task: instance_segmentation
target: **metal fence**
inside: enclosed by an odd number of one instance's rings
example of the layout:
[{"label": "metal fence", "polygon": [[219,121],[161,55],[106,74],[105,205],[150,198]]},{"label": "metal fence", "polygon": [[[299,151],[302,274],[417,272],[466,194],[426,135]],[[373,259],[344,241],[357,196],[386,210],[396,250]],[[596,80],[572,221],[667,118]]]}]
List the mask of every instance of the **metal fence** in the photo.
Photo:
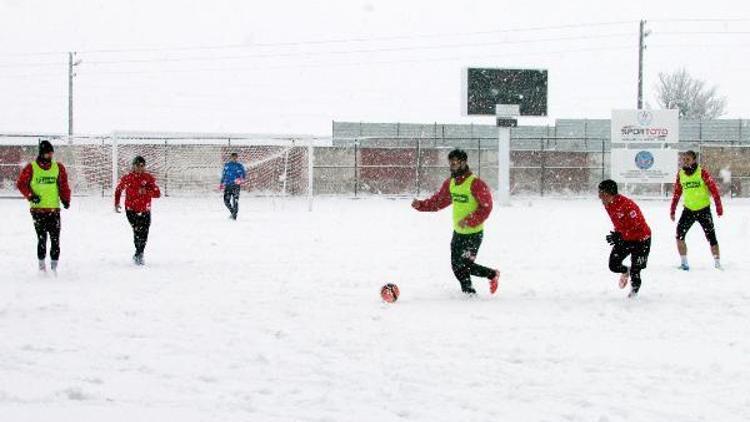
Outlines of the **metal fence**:
[{"label": "metal fence", "polygon": [[[401,137],[379,137],[338,138],[333,147],[315,149],[315,194],[344,194],[353,196],[386,194],[395,195],[423,195],[438,189],[449,173],[447,154],[454,148],[464,149],[469,157],[469,167],[495,190],[498,186],[497,138]],[[510,187],[512,195],[555,196],[570,196],[591,195],[600,181],[610,177],[610,138],[563,138],[538,137],[511,139]],[[750,196],[750,144],[711,141],[707,142],[682,142],[676,147],[683,151],[692,149],[699,153],[700,163],[712,172],[723,193],[735,196]],[[659,184],[629,184],[621,187],[624,192],[641,196],[659,196],[672,195],[673,183]],[[675,175],[678,168],[675,162]]]},{"label": "metal fence", "polygon": [[[193,194],[215,190],[222,164],[231,152],[239,152],[241,161],[250,167],[250,182],[245,189],[248,193],[279,195],[305,195],[313,184],[312,194],[348,196],[381,195],[424,196],[438,189],[449,173],[447,153],[455,147],[468,151],[470,168],[494,189],[498,187],[498,142],[496,137],[441,137],[414,136],[337,138],[335,142],[319,143],[313,150],[311,164],[305,140],[277,140],[277,145],[257,145],[257,140],[239,139],[121,139],[113,156],[111,137],[98,137],[55,140],[56,156],[68,169],[75,194],[111,195],[114,159],[119,175],[127,171],[129,162],[136,153],[146,156],[150,169],[157,177],[167,195]],[[591,195],[601,180],[610,177],[610,146],[608,137],[559,137],[538,136],[511,139],[511,191],[512,195],[557,196]],[[693,149],[700,153],[700,162],[711,170],[724,192],[736,196],[750,196],[750,143],[709,141],[705,142],[681,142],[676,146],[682,150]],[[36,138],[28,138],[24,144],[0,137],[0,194],[17,196],[15,182],[23,165],[36,155]],[[669,195],[673,184],[624,186],[624,191],[643,196]]]},{"label": "metal fence", "polygon": [[[438,189],[449,173],[447,154],[451,149],[460,148],[468,152],[470,168],[494,189],[498,187],[498,138],[447,138],[442,136],[409,138],[399,137],[369,137],[345,139],[339,137],[333,147],[315,149],[316,194],[346,193],[354,196],[377,194],[420,195]],[[552,195],[566,195],[590,192],[607,172],[608,152],[605,148],[605,139],[588,139],[538,138],[534,139],[513,140],[511,154],[511,190],[513,194]]]}]

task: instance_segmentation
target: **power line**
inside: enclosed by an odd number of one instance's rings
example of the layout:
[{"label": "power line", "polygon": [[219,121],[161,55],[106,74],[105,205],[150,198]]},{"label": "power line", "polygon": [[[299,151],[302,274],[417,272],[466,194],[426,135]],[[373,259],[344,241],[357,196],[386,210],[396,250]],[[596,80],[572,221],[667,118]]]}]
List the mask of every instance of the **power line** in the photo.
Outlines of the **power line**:
[{"label": "power line", "polygon": [[51,62],[43,63],[35,63],[32,62],[28,63],[18,63],[4,64],[0,64],[0,68],[4,68],[25,67],[32,67],[36,66],[43,67],[50,67],[55,66],[53,67],[63,66],[64,64],[63,62],[55,63]]},{"label": "power line", "polygon": [[[306,40],[282,42],[243,44],[227,44],[196,46],[162,47],[145,47],[98,49],[75,49],[79,54],[112,53],[143,52],[186,51],[231,49],[243,49],[263,47],[274,47],[354,43],[416,39],[500,34],[507,33],[533,32],[611,26],[637,23],[635,20],[623,20],[621,21],[597,22],[562,25],[502,29],[483,31],[448,33],[416,34],[375,37],[360,37],[318,40]],[[2,56],[13,57],[56,55],[68,54],[68,51],[49,51],[45,52],[17,53],[2,54]]]},{"label": "power line", "polygon": [[[226,44],[195,46],[157,47],[143,47],[77,50],[81,54],[144,52],[219,50],[224,49],[243,49],[263,47],[273,47],[353,43],[358,43],[401,40],[465,36],[490,35],[497,34],[562,30],[623,25],[638,23],[638,20],[621,20],[619,21],[593,22],[575,24],[513,28],[482,31],[401,35],[374,37],[359,37],[316,40],[305,40],[281,42],[243,44]],[[749,22],[750,18],[680,18],[676,19],[647,19],[653,23],[712,23]],[[24,57],[61,55],[69,53],[63,50],[22,53],[6,53],[0,55],[6,57]]]},{"label": "power line", "polygon": [[750,18],[677,18],[673,19],[648,19],[649,22],[678,23],[692,22],[705,23],[709,22],[713,23],[722,22],[746,22],[750,21]]},{"label": "power line", "polygon": [[659,35],[746,35],[750,34],[750,31],[658,31],[654,34]]},{"label": "power line", "polygon": [[238,44],[233,44],[206,46],[197,46],[154,48],[106,49],[79,51],[82,53],[106,53],[140,51],[196,50],[226,49],[239,48],[274,47],[328,44],[349,43],[358,42],[389,41],[410,39],[434,38],[464,36],[485,35],[522,32],[532,32],[550,30],[571,29],[602,26],[609,26],[635,23],[636,21],[612,21],[607,22],[575,24],[537,27],[504,29],[500,30],[466,32],[452,33],[443,33],[373,37],[348,38],[321,40],[312,40],[268,43]]},{"label": "power line", "polygon": [[689,43],[691,44],[684,43],[662,44],[657,43],[655,44],[649,44],[649,49],[654,48],[714,48],[718,47],[739,48],[750,48],[750,43],[732,44],[700,43],[702,44]]},{"label": "power line", "polygon": [[37,77],[59,77],[61,78],[65,75],[61,72],[57,73],[30,73],[8,74],[0,74],[0,79],[29,79]]},{"label": "power line", "polygon": [[305,56],[338,55],[406,51],[474,47],[480,47],[500,45],[525,44],[530,44],[542,42],[552,42],[586,40],[629,37],[633,34],[625,33],[617,33],[592,36],[578,36],[537,39],[473,43],[449,44],[425,46],[393,47],[369,49],[311,52],[279,53],[248,55],[239,55],[212,57],[201,56],[191,57],[168,58],[134,59],[87,61],[88,65],[111,64],[144,63],[165,62],[206,61],[248,59]]},{"label": "power line", "polygon": [[146,74],[210,72],[244,71],[278,69],[295,69],[320,68],[346,66],[361,66],[385,64],[422,63],[479,59],[536,56],[545,56],[559,54],[568,54],[585,52],[604,51],[606,52],[633,49],[633,45],[621,45],[596,48],[567,49],[565,50],[551,51],[532,53],[516,53],[494,54],[475,56],[458,56],[424,59],[413,59],[378,61],[365,61],[338,63],[330,63],[324,64],[318,63],[308,64],[242,67],[227,67],[229,66],[206,68],[176,69],[166,69],[135,71],[97,71],[92,73],[98,75],[110,74],[111,75]]}]

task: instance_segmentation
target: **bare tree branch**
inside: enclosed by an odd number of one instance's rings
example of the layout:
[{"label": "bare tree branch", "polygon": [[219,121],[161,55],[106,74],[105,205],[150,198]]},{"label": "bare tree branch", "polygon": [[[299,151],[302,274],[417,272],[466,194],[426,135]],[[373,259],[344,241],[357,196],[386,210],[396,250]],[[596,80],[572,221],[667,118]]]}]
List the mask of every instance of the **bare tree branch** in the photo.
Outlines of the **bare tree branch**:
[{"label": "bare tree branch", "polygon": [[659,80],[655,87],[657,102],[663,109],[679,109],[679,118],[684,119],[712,119],[717,118],[726,113],[727,98],[719,94],[717,86],[707,87],[705,81],[691,77],[684,68],[671,73],[658,73]]}]

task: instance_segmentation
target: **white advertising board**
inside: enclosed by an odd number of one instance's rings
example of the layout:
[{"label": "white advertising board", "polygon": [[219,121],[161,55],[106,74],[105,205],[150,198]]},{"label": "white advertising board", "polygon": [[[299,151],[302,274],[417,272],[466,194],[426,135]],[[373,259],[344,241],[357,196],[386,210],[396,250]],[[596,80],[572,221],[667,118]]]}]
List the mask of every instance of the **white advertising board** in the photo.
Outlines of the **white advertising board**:
[{"label": "white advertising board", "polygon": [[679,139],[679,119],[678,110],[613,110],[611,121],[611,139],[612,143],[643,143],[652,144],[677,143]]},{"label": "white advertising board", "polygon": [[674,149],[633,149],[613,148],[611,151],[611,178],[619,183],[670,183],[674,182],[678,168],[678,151]]}]

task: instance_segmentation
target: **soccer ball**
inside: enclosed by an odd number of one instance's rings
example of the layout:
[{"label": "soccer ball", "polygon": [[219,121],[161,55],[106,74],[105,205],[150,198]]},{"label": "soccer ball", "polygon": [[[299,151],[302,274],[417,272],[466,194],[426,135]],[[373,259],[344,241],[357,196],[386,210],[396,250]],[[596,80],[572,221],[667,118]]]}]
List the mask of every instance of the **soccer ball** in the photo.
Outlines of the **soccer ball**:
[{"label": "soccer ball", "polygon": [[398,286],[392,283],[389,283],[381,287],[380,293],[381,297],[385,302],[392,303],[396,301],[399,297],[400,293]]}]

